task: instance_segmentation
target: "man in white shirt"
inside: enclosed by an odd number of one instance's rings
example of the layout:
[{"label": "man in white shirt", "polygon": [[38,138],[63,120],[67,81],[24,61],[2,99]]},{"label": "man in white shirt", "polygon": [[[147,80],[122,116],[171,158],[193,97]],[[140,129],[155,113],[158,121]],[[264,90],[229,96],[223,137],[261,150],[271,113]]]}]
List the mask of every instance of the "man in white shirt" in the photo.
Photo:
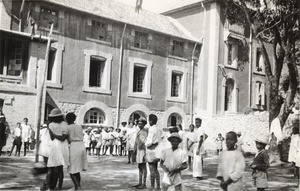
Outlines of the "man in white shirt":
[{"label": "man in white shirt", "polygon": [[148,136],[145,143],[147,149],[146,150],[146,155],[147,161],[149,165],[150,173],[150,177],[151,189],[153,189],[154,191],[155,181],[156,181],[157,186],[157,190],[160,190],[160,176],[157,168],[158,166],[159,158],[157,155],[157,147],[159,143],[161,140],[162,134],[162,130],[156,125],[157,121],[157,116],[153,114],[150,114],[149,117],[149,122],[150,128],[149,126]]},{"label": "man in white shirt", "polygon": [[29,142],[31,134],[31,127],[32,126],[28,125],[28,118],[24,118],[23,121],[24,123],[21,124],[22,136],[21,134],[22,138],[22,141],[24,145],[24,156],[26,156],[26,150],[27,150],[29,146]]}]

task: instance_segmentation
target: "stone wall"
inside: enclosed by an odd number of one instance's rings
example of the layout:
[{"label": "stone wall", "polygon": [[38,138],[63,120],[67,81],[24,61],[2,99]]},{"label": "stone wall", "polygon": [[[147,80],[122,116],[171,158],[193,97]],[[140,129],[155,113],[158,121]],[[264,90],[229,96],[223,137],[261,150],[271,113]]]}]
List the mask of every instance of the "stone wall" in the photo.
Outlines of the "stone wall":
[{"label": "stone wall", "polygon": [[[241,137],[243,142],[243,148],[245,152],[249,152],[253,153],[256,152],[255,141],[254,143],[255,137],[268,133],[269,128],[268,123],[268,113],[264,112],[259,113],[255,113],[246,115],[247,114],[239,114],[229,115],[217,117],[207,118],[203,118],[203,126],[206,132],[209,136],[205,145],[208,150],[216,150],[216,144],[215,139],[220,132],[225,138],[227,132],[232,131],[236,132],[240,131],[242,135]],[[225,148],[225,143],[222,147]]]}]

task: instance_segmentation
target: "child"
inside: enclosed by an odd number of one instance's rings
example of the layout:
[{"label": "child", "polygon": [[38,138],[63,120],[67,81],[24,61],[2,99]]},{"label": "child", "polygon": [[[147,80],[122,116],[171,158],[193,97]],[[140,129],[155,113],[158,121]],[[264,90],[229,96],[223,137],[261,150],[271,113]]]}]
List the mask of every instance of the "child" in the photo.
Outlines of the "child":
[{"label": "child", "polygon": [[268,153],[265,149],[265,148],[268,143],[269,137],[267,136],[264,137],[260,137],[256,139],[255,144],[256,142],[256,147],[258,150],[258,152],[255,157],[252,164],[249,166],[253,169],[252,176],[254,182],[254,186],[256,186],[258,191],[263,191],[268,187],[267,174],[267,169],[270,167],[269,162],[269,157]]},{"label": "child", "polygon": [[15,146],[16,146],[16,149],[15,156],[18,156],[16,155],[20,156],[20,152],[22,143],[21,132],[21,123],[18,122],[16,127],[13,132],[13,139],[14,137],[13,145],[10,152],[9,156],[11,156],[11,155],[13,151]]},{"label": "child", "polygon": [[100,128],[95,135],[95,136],[97,143],[95,149],[96,147],[96,155],[99,159],[100,155],[100,151],[102,144],[102,131]]},{"label": "child", "polygon": [[194,146],[194,142],[196,142],[195,139],[196,138],[194,130],[195,128],[196,127],[192,124],[190,124],[189,129],[189,133],[188,131],[186,135],[187,141],[186,140],[187,145],[186,147],[187,147],[188,163],[189,169],[192,170],[192,161]]},{"label": "child", "polygon": [[216,137],[217,147],[217,155],[219,155],[219,153],[223,150],[223,146],[224,136],[223,138],[221,133],[219,133],[217,139]]},{"label": "child", "polygon": [[86,153],[89,153],[87,154],[91,155],[90,149],[91,137],[91,132],[92,128],[90,126],[85,132],[84,130],[84,134],[83,141],[86,149]]},{"label": "child", "polygon": [[181,191],[182,189],[181,175],[181,171],[187,168],[187,159],[186,154],[184,150],[178,147],[179,145],[182,141],[182,139],[178,133],[172,133],[168,139],[169,142],[171,143],[172,147],[165,150],[162,153],[160,164],[161,167],[165,172],[163,176],[162,183],[162,189],[163,191],[167,191],[170,186],[173,185],[175,186],[175,191]]},{"label": "child", "polygon": [[288,161],[293,163],[294,167],[295,165],[294,172],[294,176],[295,178],[299,178],[299,171],[300,151],[299,147],[300,143],[299,126],[299,125],[295,126],[294,126],[291,138],[291,140],[289,152]]},{"label": "child", "polygon": [[115,155],[118,156],[118,155],[121,156],[121,129],[119,128],[117,128],[115,134],[114,133],[115,141],[114,139],[115,151]]},{"label": "child", "polygon": [[108,148],[110,135],[109,134],[109,128],[107,127],[105,127],[102,133],[102,155],[106,155],[107,148]]},{"label": "child", "polygon": [[235,132],[231,131],[226,134],[226,142],[227,150],[225,150],[220,153],[219,160],[217,175],[217,179],[221,180],[221,182],[220,186],[223,190],[230,191],[243,190],[243,184],[242,179],[245,168],[245,160],[243,155],[241,151],[237,150],[235,147],[235,145],[237,141],[237,135]]},{"label": "child", "polygon": [[127,139],[127,134],[126,136],[127,132],[128,131],[124,130],[123,129],[122,134],[120,137],[121,145],[121,157],[122,155],[126,156],[127,150],[126,151]]}]

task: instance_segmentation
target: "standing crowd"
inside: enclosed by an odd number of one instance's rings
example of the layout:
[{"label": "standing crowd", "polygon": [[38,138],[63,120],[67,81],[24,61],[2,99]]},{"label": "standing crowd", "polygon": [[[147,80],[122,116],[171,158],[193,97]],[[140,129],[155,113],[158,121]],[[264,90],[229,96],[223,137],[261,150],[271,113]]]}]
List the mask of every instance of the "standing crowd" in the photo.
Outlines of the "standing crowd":
[{"label": "standing crowd", "polygon": [[[131,187],[138,189],[146,189],[147,171],[147,162],[150,172],[150,190],[160,190],[167,191],[170,186],[174,186],[176,191],[182,190],[181,171],[187,169],[192,170],[193,177],[198,181],[203,180],[203,160],[207,155],[205,145],[208,136],[202,126],[202,121],[199,117],[195,119],[195,124],[190,124],[188,129],[184,131],[180,123],[177,127],[162,128],[157,125],[157,115],[150,114],[148,120],[142,117],[132,122],[122,122],[120,127],[101,127],[94,128],[89,127],[85,130],[79,125],[75,125],[76,115],[73,113],[68,113],[65,117],[58,108],[54,108],[49,115],[49,124],[44,124],[41,129],[40,134],[41,140],[38,152],[43,157],[47,172],[46,177],[40,190],[63,189],[64,172],[63,168],[66,167],[76,190],[81,190],[81,172],[87,170],[87,155],[94,155],[98,157],[102,155],[124,156],[128,157],[128,163],[136,162],[138,166],[138,183]],[[220,181],[220,189],[228,191],[242,191],[244,186],[243,177],[246,166],[242,148],[241,133],[231,131],[226,133],[225,139],[220,132],[215,140],[217,148],[218,160],[218,166],[216,174],[216,178]],[[250,166],[252,170],[253,185],[257,188],[258,191],[262,191],[268,188],[268,181],[269,155],[266,147],[269,143],[269,135],[255,138],[257,152]],[[28,147],[34,137],[34,131],[28,123],[28,119],[24,118],[22,123],[18,123],[12,133],[14,139],[10,154],[11,155],[16,146],[15,155],[19,156],[22,144],[24,147],[24,157]],[[299,131],[299,126],[294,127],[289,155],[289,161],[295,165],[295,171],[294,176],[299,177],[300,154],[298,145],[300,140]],[[8,126],[3,113],[1,111],[0,116],[0,143],[1,149],[5,144],[3,141],[7,134],[3,129]],[[164,172],[162,177],[158,170],[159,165]]]}]

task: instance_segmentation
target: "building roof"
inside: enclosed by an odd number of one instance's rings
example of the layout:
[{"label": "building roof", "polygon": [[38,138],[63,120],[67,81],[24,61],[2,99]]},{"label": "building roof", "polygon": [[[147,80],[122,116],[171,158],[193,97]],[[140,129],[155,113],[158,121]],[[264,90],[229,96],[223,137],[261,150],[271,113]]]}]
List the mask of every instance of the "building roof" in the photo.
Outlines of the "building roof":
[{"label": "building roof", "polygon": [[167,6],[161,7],[163,8],[159,10],[159,13],[164,13],[175,10],[189,6],[202,2],[206,1],[204,0],[173,0],[173,2],[168,4]]},{"label": "building roof", "polygon": [[44,0],[44,1],[59,5],[90,14],[109,19],[129,24],[135,26],[155,31],[161,33],[188,40],[196,42],[200,40],[190,34],[179,22],[174,19],[170,17],[154,13],[146,10],[141,10],[138,14],[135,10],[135,7],[110,0]]}]

